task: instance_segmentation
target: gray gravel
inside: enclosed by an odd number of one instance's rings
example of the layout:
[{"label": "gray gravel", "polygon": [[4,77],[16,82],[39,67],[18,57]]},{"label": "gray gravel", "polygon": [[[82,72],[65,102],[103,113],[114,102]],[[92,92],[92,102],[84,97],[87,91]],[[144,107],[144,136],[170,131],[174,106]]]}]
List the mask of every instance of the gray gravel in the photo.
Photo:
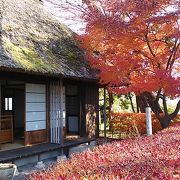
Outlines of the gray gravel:
[{"label": "gray gravel", "polygon": [[19,167],[18,166],[19,175],[14,177],[14,180],[22,180],[26,179],[25,177],[30,174],[37,172],[41,170],[46,169],[51,166],[56,162],[56,159],[51,159],[44,161],[45,167],[46,168],[40,169],[36,168],[35,165],[37,164],[30,164],[25,166]]}]

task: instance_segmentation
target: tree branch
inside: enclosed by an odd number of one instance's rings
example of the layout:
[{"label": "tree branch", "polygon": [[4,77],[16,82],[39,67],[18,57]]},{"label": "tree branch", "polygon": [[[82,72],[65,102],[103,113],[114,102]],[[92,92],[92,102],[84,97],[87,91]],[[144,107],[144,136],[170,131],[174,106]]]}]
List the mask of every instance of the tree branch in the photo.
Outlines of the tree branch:
[{"label": "tree branch", "polygon": [[171,118],[171,120],[175,118],[178,113],[180,109],[180,99],[177,104],[176,108],[173,113],[169,115]]},{"label": "tree branch", "polygon": [[171,69],[176,59],[176,57],[175,59],[176,53],[180,45],[180,42],[179,42],[174,50],[173,56],[172,60],[170,64],[170,69]]},{"label": "tree branch", "polygon": [[166,68],[167,71],[168,69],[171,61],[171,57],[172,58],[175,47],[176,47],[177,40],[177,38],[173,47],[171,55],[169,56]]},{"label": "tree branch", "polygon": [[134,114],[135,112],[135,111],[133,103],[132,98],[130,93],[128,93],[129,101],[130,99],[131,107]]},{"label": "tree branch", "polygon": [[160,88],[157,93],[156,97],[155,102],[158,103],[160,97],[161,91],[163,89]]},{"label": "tree branch", "polygon": [[155,55],[150,45],[150,43],[148,39],[148,35],[146,33],[145,37],[149,50],[153,57],[155,57]]}]

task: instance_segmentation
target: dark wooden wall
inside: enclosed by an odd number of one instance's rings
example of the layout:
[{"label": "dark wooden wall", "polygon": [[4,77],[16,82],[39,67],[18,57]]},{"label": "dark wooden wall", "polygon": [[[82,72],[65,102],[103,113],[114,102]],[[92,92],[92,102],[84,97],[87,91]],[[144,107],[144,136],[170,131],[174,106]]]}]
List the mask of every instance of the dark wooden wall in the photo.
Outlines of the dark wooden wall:
[{"label": "dark wooden wall", "polygon": [[35,144],[48,142],[48,136],[47,138],[48,134],[47,129],[42,129],[44,130],[30,131],[26,131],[25,134],[25,145],[30,145]]}]

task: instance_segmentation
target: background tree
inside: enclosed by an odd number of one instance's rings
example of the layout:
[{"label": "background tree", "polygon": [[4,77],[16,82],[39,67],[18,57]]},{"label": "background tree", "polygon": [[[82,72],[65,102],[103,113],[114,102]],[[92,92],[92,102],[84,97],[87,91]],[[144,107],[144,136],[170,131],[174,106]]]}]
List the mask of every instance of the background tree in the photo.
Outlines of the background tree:
[{"label": "background tree", "polygon": [[[139,108],[143,112],[146,106],[151,106],[152,110],[156,115],[160,122],[163,128],[167,127],[172,119],[177,115],[180,107],[180,101],[178,102],[174,112],[168,114],[167,102],[166,98],[168,96],[172,98],[177,98],[180,93],[180,80],[179,75],[180,53],[179,49],[180,43],[180,34],[179,1],[173,0],[159,0],[157,1],[151,0],[83,0],[82,2],[78,1],[75,3],[67,0],[60,6],[65,10],[76,12],[74,16],[83,20],[86,24],[84,35],[78,36],[78,39],[81,43],[82,47],[86,50],[86,54],[92,66],[100,71],[100,82],[103,84],[108,84],[109,91],[112,93],[123,94],[127,94],[133,92],[138,96],[137,100]],[[162,99],[163,109],[158,105],[161,98]]]}]

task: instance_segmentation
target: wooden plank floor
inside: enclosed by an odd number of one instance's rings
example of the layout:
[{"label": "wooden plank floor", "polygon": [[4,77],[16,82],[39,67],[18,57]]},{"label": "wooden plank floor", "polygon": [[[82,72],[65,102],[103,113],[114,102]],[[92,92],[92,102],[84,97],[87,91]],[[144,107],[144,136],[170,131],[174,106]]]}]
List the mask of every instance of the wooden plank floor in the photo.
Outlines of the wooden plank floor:
[{"label": "wooden plank floor", "polygon": [[80,137],[80,138],[69,140],[65,140],[63,146],[64,147],[71,147],[76,146],[81,144],[90,142],[95,140],[95,138]]},{"label": "wooden plank floor", "polygon": [[45,143],[32,146],[28,147],[24,147],[16,149],[4,151],[0,152],[0,163],[6,162],[10,162],[20,158],[36,155],[46,152],[48,152],[62,148],[67,148],[75,146],[95,140],[95,138],[93,138],[81,137],[81,138],[69,140],[65,140],[63,145],[50,143]]}]

